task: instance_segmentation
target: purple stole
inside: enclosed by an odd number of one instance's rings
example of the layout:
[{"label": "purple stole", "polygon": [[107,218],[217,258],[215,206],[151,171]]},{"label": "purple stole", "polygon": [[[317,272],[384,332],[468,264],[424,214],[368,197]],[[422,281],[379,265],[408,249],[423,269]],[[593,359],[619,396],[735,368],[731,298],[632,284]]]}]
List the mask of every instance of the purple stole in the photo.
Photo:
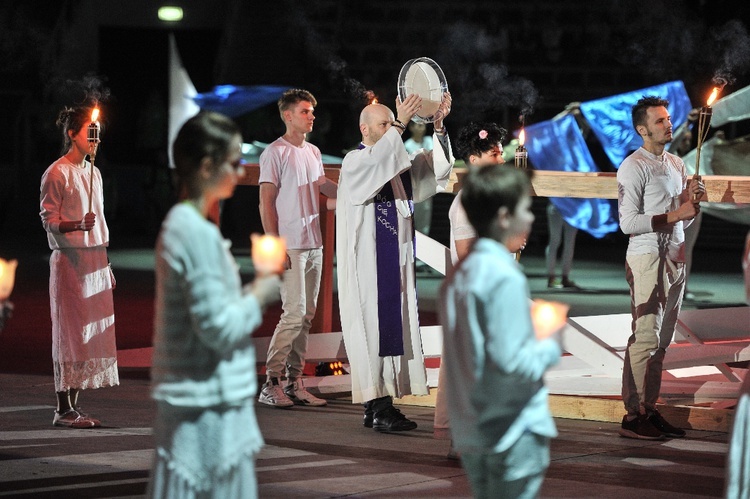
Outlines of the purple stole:
[{"label": "purple stole", "polygon": [[[394,202],[395,198],[391,184],[389,181],[374,198],[376,223],[376,252],[378,307],[379,337],[379,357],[404,355],[401,291],[400,248],[398,234],[399,225],[398,212]],[[400,175],[401,181],[408,198],[409,210],[413,215],[412,187],[410,171],[406,171]]]}]

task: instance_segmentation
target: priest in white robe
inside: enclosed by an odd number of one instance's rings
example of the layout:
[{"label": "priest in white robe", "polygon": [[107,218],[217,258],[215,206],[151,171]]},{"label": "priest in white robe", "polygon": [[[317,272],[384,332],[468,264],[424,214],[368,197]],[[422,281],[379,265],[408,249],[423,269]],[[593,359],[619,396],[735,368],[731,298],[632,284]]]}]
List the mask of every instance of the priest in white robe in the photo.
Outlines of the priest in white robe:
[{"label": "priest in white robe", "polygon": [[351,370],[353,403],[365,403],[364,426],[383,432],[412,430],[418,426],[393,407],[392,398],[407,395],[428,395],[417,310],[413,203],[422,201],[443,190],[447,184],[453,163],[451,148],[443,123],[450,110],[451,96],[446,93],[434,120],[434,150],[408,154],[401,139],[405,126],[420,108],[422,99],[415,94],[396,102],[397,120],[389,108],[381,104],[369,104],[360,115],[361,145],[344,157],[340,175],[337,205],[337,257],[338,291],[343,336]]}]

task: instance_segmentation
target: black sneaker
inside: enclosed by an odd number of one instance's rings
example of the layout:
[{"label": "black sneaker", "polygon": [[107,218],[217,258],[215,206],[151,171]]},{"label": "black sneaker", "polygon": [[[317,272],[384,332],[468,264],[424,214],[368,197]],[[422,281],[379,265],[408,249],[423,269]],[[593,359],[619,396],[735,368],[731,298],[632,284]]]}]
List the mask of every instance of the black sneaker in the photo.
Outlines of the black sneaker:
[{"label": "black sneaker", "polygon": [[628,422],[627,415],[623,417],[620,431],[619,432],[620,436],[627,438],[650,440],[661,440],[665,438],[663,433],[655,426],[646,415],[639,415],[635,418],[629,421]]},{"label": "black sneaker", "polygon": [[684,437],[687,433],[682,429],[674,426],[667,422],[661,414],[656,409],[648,415],[648,419],[665,437],[679,438]]},{"label": "black sneaker", "polygon": [[409,431],[417,428],[417,423],[414,422],[406,418],[399,410],[392,406],[391,406],[375,414],[373,420],[372,426],[375,431],[382,432]]}]

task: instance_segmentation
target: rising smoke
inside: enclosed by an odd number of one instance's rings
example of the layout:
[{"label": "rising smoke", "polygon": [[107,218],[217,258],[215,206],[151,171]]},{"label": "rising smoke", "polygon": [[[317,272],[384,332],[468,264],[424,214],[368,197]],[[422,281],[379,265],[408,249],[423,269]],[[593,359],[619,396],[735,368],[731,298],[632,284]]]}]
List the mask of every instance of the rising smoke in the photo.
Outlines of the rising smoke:
[{"label": "rising smoke", "polygon": [[510,73],[507,67],[499,61],[502,48],[506,45],[501,37],[489,35],[484,28],[461,22],[452,25],[446,28],[436,59],[446,74],[454,101],[452,119],[462,123],[479,120],[501,122],[500,116],[508,107],[516,110],[520,116],[519,121],[532,114],[538,104],[540,96],[538,91],[530,80]]},{"label": "rising smoke", "polygon": [[623,17],[631,20],[628,31],[628,43],[620,59],[626,65],[641,69],[646,74],[660,80],[682,79],[690,86],[695,86],[704,91],[709,77],[714,86],[734,85],[738,78],[747,74],[750,69],[750,37],[744,24],[736,19],[710,24],[708,10],[715,7],[709,4],[697,9],[690,9],[684,1],[645,4],[621,2]]}]

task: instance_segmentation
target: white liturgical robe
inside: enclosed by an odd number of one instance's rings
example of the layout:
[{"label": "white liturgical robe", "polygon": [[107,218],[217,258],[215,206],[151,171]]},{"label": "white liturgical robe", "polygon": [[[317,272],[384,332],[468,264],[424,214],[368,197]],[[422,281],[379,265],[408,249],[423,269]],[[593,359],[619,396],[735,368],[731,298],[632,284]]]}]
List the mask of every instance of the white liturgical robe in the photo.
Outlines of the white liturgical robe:
[{"label": "white liturgical robe", "polygon": [[[391,127],[376,144],[349,152],[343,160],[339,182],[337,205],[337,259],[338,293],[343,336],[351,371],[353,403],[360,403],[386,396],[427,395],[426,376],[418,321],[414,261],[414,236],[408,185],[404,185],[400,174],[408,171],[411,182],[412,199],[416,202],[422,201],[445,189],[452,168],[453,158],[448,137],[435,137],[435,144],[440,144],[432,151],[421,150],[409,156],[396,129]],[[378,252],[376,240],[379,223],[398,237],[398,266],[401,276],[392,276],[400,286],[400,310],[379,310],[378,295]],[[403,355],[381,355],[379,312],[397,321],[400,313],[403,333]],[[388,204],[389,220],[376,214],[376,196],[388,182],[392,186],[394,200]],[[392,225],[397,220],[397,228]]]}]

